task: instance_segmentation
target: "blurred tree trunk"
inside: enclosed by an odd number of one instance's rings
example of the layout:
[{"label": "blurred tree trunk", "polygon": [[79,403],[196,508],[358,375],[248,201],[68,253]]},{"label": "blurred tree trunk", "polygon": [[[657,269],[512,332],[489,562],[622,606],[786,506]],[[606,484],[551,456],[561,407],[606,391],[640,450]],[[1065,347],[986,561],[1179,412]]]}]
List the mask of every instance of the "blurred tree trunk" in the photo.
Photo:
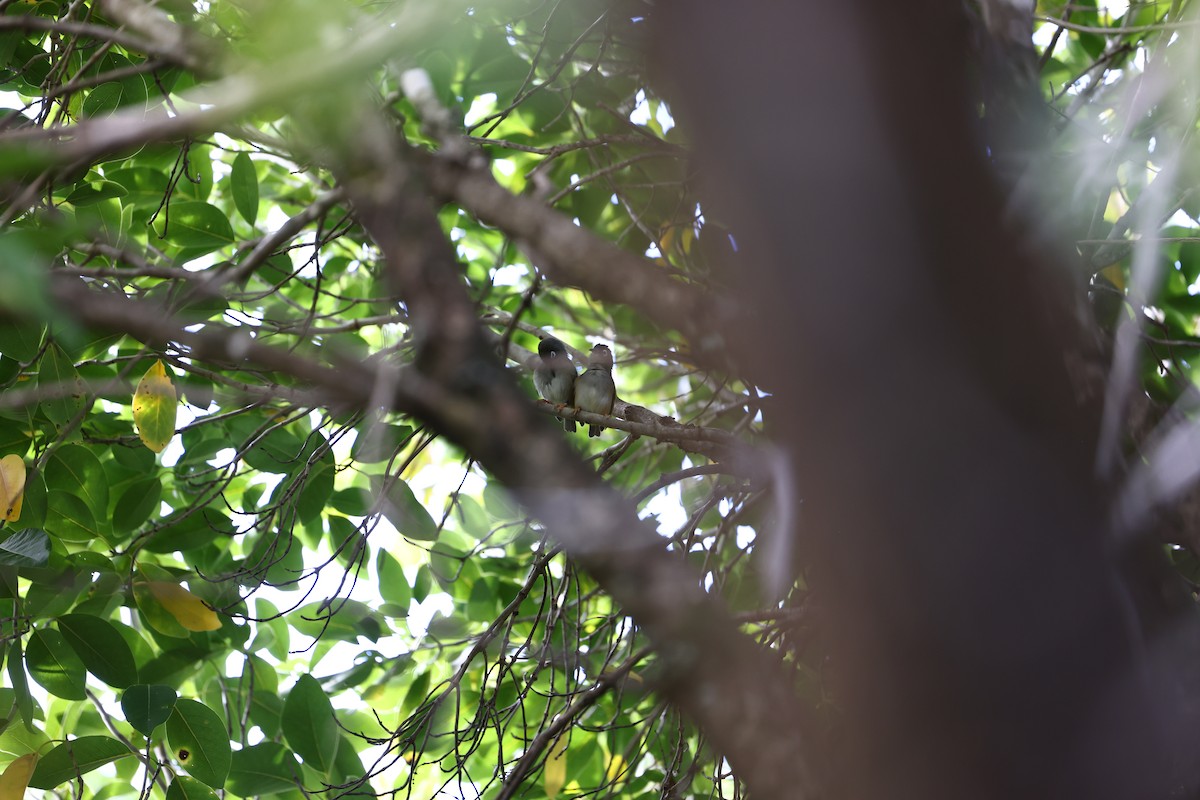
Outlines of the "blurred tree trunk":
[{"label": "blurred tree trunk", "polygon": [[781,400],[772,421],[794,460],[806,516],[798,535],[824,606],[848,733],[843,759],[848,797],[1165,797],[1194,781],[1172,752],[1194,729],[1194,715],[1178,706],[1178,637],[1194,641],[1195,615],[1178,616],[1161,598],[1182,596],[1157,556],[1115,547],[1106,507],[1107,488],[1093,479],[1097,409],[1074,394],[1063,359],[1082,348],[1081,295],[1066,272],[1029,249],[1008,219],[979,136],[968,78],[967,18],[951,3],[722,4],[673,2],[659,26],[656,52],[663,83],[705,163],[712,209],[734,229],[740,250],[727,276],[754,320],[732,346],[751,374]]}]

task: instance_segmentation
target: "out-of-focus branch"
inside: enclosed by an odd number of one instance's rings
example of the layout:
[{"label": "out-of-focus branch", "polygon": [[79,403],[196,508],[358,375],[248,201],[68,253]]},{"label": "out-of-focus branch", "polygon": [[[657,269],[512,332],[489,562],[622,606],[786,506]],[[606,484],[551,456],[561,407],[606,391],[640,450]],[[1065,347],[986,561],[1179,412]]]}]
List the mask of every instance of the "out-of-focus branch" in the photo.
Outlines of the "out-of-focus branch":
[{"label": "out-of-focus branch", "polygon": [[194,49],[177,47],[149,38],[142,38],[124,31],[100,25],[69,20],[56,20],[34,15],[19,14],[0,16],[0,31],[29,31],[52,32],[68,36],[81,36],[104,42],[111,42],[130,50],[143,53],[200,72],[205,64],[197,57],[192,55]]},{"label": "out-of-focus branch", "polygon": [[[333,169],[386,261],[388,277],[411,311],[418,369],[434,385],[473,413],[451,416],[438,404],[420,404],[414,412],[433,428],[459,444],[513,492],[651,638],[664,665],[662,690],[695,720],[761,799],[808,796],[814,783],[808,767],[804,718],[787,673],[743,633],[682,560],[667,552],[660,537],[574,453],[557,430],[546,424],[507,376],[480,329],[473,306],[459,279],[455,255],[422,191],[422,179],[377,117],[360,113],[354,141],[343,143]],[[588,262],[593,271],[612,263],[617,276],[667,290],[670,302],[655,304],[608,287],[641,307],[667,308],[673,322],[695,331],[684,310],[710,307],[687,286],[661,284],[640,262],[597,240],[579,240],[570,221],[529,207],[476,172],[445,169],[441,191],[460,190],[465,203],[476,187],[496,204],[520,205],[526,214],[513,233],[533,239],[539,247],[575,263],[580,253],[600,260]]]},{"label": "out-of-focus branch", "polygon": [[[1070,285],[1011,225],[987,152],[977,136],[978,106],[967,79],[968,43],[962,4],[925,0],[898,5],[877,0],[806,5],[752,2],[732,14],[716,0],[657,4],[655,52],[672,87],[672,114],[693,137],[709,178],[706,208],[736,229],[745,269],[736,292],[755,313],[730,339],[738,359],[775,373],[774,395],[789,405],[776,428],[804,489],[806,578],[821,603],[845,726],[837,743],[846,756],[844,795],[869,797],[1163,797],[1195,791],[1197,772],[1185,749],[1198,728],[1191,664],[1199,637],[1193,608],[1170,605],[1176,591],[1159,553],[1114,547],[1104,498],[1093,472],[1097,408],[1076,402],[1062,361],[1080,337]],[[801,26],[824,31],[820,43],[796,48],[791,33]],[[747,124],[745,109],[773,108],[772,126]],[[775,146],[778,130],[799,132],[784,151]],[[782,95],[771,76],[788,76]]]},{"label": "out-of-focus branch", "polygon": [[[407,5],[393,18],[372,21],[367,27],[345,31],[343,41],[330,45],[323,53],[301,52],[284,61],[263,65],[197,87],[182,94],[182,101],[196,107],[170,114],[164,108],[147,113],[142,109],[130,109],[74,125],[43,129],[18,129],[0,136],[0,153],[19,154],[24,169],[33,170],[90,164],[109,154],[145,144],[208,134],[234,123],[254,110],[279,103],[291,103],[329,86],[352,80],[383,63],[395,53],[419,43],[425,31],[439,19],[439,10],[426,4]],[[185,58],[189,61],[207,58],[203,52],[191,52]],[[169,42],[190,41],[182,32]]]},{"label": "out-of-focus branch", "polygon": [[138,0],[101,0],[100,5],[106,15],[126,27],[138,32],[151,42],[157,52],[147,51],[179,64],[205,77],[217,74],[216,62],[219,56],[219,49],[215,41],[201,37],[195,30],[176,24],[161,10]]},{"label": "out-of-focus branch", "polygon": [[433,154],[421,162],[431,189],[442,199],[454,202],[483,221],[528,244],[545,259],[541,267],[559,285],[581,288],[600,299],[626,304],[652,320],[687,334],[701,359],[724,348],[723,332],[736,323],[737,309],[733,303],[669,275],[647,258],[631,253],[575,224],[569,217],[531,197],[515,195],[497,183],[485,166]]}]

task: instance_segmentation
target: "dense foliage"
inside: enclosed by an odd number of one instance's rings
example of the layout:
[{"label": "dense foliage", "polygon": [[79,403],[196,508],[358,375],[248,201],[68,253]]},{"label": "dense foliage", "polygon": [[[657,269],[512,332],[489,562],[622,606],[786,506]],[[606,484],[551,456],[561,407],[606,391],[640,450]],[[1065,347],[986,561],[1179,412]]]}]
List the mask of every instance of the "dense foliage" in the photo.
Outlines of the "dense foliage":
[{"label": "dense foliage", "polygon": [[[668,301],[634,286],[596,298],[570,270],[631,262],[671,283],[721,295],[717,261],[734,257],[738,239],[700,206],[686,139],[650,80],[643,47],[653,5],[509,0],[468,7],[430,2],[44,0],[0,3],[0,223],[0,498],[7,504],[0,553],[0,639],[6,676],[0,694],[0,800],[14,800],[27,785],[66,796],[204,798],[231,796],[714,797],[743,791],[703,729],[653,688],[665,657],[588,570],[579,567],[485,467],[491,440],[454,435],[457,410],[405,370],[437,374],[438,297],[464,288],[489,346],[534,407],[531,360],[544,335],[563,338],[581,364],[593,342],[614,346],[620,418],[598,439],[556,431],[614,490],[635,502],[705,591],[721,598],[745,633],[785,656],[791,681],[825,728],[837,728],[802,577],[794,583],[786,549],[763,556],[755,542],[796,510],[770,491],[774,477],[731,456],[766,441],[771,397],[703,349]],[[1191,384],[1200,260],[1195,239],[1197,196],[1190,189],[1157,200],[1141,231],[1132,222],[1169,141],[1173,171],[1191,176],[1196,107],[1159,94],[1135,121],[1124,87],[1145,77],[1148,64],[1193,58],[1192,35],[1175,31],[1184,3],[1138,3],[1115,15],[1090,0],[1039,4],[1036,100],[1022,109],[1055,132],[1052,174],[1082,175],[1098,140],[1109,145],[1100,179],[1033,188],[1065,210],[1098,305],[1116,320],[1129,274],[1131,229],[1161,241],[1146,383],[1164,401]],[[423,190],[459,270],[453,288],[387,269],[391,252],[443,253],[411,236],[389,250],[369,209],[381,133],[404,157],[400,183]],[[608,255],[538,239],[551,225],[529,208],[551,213]]]}]

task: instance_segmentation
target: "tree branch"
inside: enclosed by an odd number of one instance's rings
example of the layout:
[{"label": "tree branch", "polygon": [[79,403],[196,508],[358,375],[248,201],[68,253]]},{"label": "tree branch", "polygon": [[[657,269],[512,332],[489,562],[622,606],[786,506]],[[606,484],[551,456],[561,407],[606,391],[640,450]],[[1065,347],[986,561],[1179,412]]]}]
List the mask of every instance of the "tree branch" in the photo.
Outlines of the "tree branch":
[{"label": "tree branch", "polygon": [[531,197],[515,195],[497,183],[485,166],[433,154],[421,159],[422,170],[436,196],[455,203],[483,221],[528,244],[547,260],[539,266],[559,285],[580,288],[597,298],[627,304],[648,318],[687,334],[700,360],[713,360],[724,346],[723,331],[735,324],[738,312],[733,303],[672,277],[644,256],[635,255],[575,224],[569,217]]}]

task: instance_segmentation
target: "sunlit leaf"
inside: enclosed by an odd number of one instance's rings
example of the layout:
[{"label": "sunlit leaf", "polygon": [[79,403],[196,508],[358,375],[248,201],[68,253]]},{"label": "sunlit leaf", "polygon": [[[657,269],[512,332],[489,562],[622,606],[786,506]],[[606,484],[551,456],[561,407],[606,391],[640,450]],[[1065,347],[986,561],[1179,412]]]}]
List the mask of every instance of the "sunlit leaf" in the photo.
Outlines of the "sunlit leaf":
[{"label": "sunlit leaf", "polygon": [[567,730],[558,735],[547,751],[543,777],[543,788],[549,800],[555,800],[565,783],[567,774],[567,752],[569,735]]},{"label": "sunlit leaf", "polygon": [[37,753],[30,753],[21,756],[11,762],[0,776],[0,800],[22,800],[38,761]]},{"label": "sunlit leaf", "polygon": [[26,468],[23,459],[16,455],[7,455],[0,459],[0,519],[7,521],[17,521],[20,516],[26,479]]},{"label": "sunlit leaf", "polygon": [[133,400],[133,415],[139,436],[148,449],[156,453],[161,452],[174,436],[178,403],[175,388],[162,361],[157,359],[146,372],[136,388]]},{"label": "sunlit leaf", "polygon": [[190,631],[207,631],[218,630],[221,626],[220,618],[214,610],[180,584],[166,581],[147,581],[146,586],[160,604],[178,621],[181,626]]}]

